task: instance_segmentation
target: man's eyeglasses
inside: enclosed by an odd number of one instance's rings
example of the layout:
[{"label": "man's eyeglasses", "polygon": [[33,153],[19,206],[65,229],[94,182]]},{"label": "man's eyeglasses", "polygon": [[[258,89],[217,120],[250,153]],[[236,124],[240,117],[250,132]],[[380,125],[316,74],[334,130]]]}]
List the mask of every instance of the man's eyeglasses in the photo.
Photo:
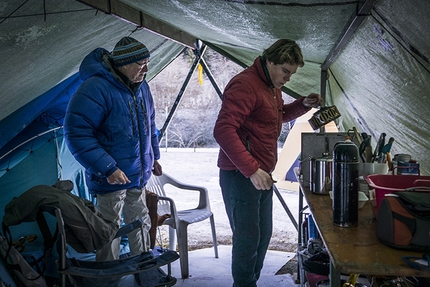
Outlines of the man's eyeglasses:
[{"label": "man's eyeglasses", "polygon": [[136,64],[141,68],[139,69],[141,69],[148,65],[149,61],[150,60],[145,60],[147,61],[137,62],[133,62]]}]

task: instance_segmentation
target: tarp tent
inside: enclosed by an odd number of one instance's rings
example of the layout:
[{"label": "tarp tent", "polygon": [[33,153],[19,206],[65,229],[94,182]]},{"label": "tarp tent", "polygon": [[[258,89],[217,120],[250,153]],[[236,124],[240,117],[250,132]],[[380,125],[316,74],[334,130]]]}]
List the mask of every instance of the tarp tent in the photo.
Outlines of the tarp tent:
[{"label": "tarp tent", "polygon": [[[324,95],[326,105],[336,104],[342,115],[337,122],[340,130],[345,131],[354,127],[373,136],[373,144],[382,132],[396,139],[391,153],[409,153],[421,163],[421,174],[430,174],[430,164],[427,159],[430,125],[427,110],[430,105],[430,43],[427,36],[430,26],[430,2],[426,0],[400,1],[396,0],[348,1],[331,0],[273,1],[219,0],[165,0],[149,1],[145,0],[75,1],[68,0],[20,1],[5,0],[0,2],[0,156],[1,160],[0,183],[3,193],[18,193],[33,185],[47,182],[43,177],[34,176],[32,181],[27,180],[29,174],[49,173],[53,181],[68,161],[56,159],[64,147],[61,134],[50,133],[57,141],[48,141],[56,151],[52,153],[57,169],[49,170],[43,166],[33,164],[6,180],[13,170],[10,166],[12,153],[4,156],[20,143],[44,131],[61,126],[65,105],[79,82],[78,67],[84,56],[97,46],[111,49],[123,35],[131,35],[148,45],[152,59],[149,80],[163,69],[187,47],[193,47],[197,39],[227,57],[245,67],[250,65],[256,56],[278,38],[288,38],[296,40],[302,48],[306,63],[283,89],[293,97],[318,92]],[[41,158],[48,158],[48,153],[42,152]],[[29,148],[30,157],[35,153]]]}]

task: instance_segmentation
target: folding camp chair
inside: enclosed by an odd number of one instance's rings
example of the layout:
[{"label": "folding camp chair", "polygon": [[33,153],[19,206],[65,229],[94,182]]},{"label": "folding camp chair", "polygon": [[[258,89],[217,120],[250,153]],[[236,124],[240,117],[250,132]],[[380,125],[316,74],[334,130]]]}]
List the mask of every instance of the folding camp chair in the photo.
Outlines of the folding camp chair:
[{"label": "folding camp chair", "polygon": [[[9,226],[17,225],[23,222],[37,222],[44,239],[44,251],[46,259],[51,258],[52,250],[55,242],[58,255],[57,271],[61,287],[67,286],[137,286],[149,287],[162,286],[172,286],[176,284],[176,279],[170,275],[170,263],[178,259],[179,255],[175,251],[169,250],[161,250],[158,256],[151,252],[147,252],[117,260],[101,262],[91,261],[68,257],[68,249],[73,250],[78,253],[88,253],[92,255],[115,238],[121,237],[141,226],[143,222],[139,219],[119,229],[114,223],[104,220],[96,211],[92,202],[78,197],[54,186],[41,185],[31,188],[7,204],[2,224],[5,234],[9,234],[10,243],[12,241]],[[45,217],[47,213],[54,216],[57,224],[49,224]],[[168,264],[168,270],[167,275],[160,267]]]},{"label": "folding camp chair", "polygon": [[[154,256],[152,252],[144,252],[138,255],[132,256],[117,260],[100,262],[80,260],[67,257],[67,241],[65,228],[60,209],[49,207],[42,207],[43,211],[56,214],[58,232],[57,249],[59,255],[58,268],[60,286],[64,287],[70,283],[73,286],[119,286],[119,282],[126,276],[131,275],[140,275],[127,278],[130,280],[136,280],[139,286],[146,286],[150,287],[161,286],[174,286],[177,279],[171,276],[171,272],[170,263],[178,259],[179,255],[175,252],[171,250],[166,250],[157,257]],[[136,221],[119,229],[114,238],[121,237],[142,225],[141,219]],[[160,267],[168,264],[168,273],[166,274]],[[123,281],[123,286],[128,286],[130,281]]]}]

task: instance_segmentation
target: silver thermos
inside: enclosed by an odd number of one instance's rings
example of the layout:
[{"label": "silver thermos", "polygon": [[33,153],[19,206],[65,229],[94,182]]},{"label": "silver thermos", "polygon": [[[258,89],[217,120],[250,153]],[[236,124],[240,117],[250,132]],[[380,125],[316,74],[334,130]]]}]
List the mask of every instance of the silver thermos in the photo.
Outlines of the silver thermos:
[{"label": "silver thermos", "polygon": [[359,157],[358,148],[352,141],[347,138],[347,140],[336,143],[333,150],[333,169],[332,192],[333,225],[343,227],[350,227],[357,226],[358,218],[358,194],[359,162]]}]

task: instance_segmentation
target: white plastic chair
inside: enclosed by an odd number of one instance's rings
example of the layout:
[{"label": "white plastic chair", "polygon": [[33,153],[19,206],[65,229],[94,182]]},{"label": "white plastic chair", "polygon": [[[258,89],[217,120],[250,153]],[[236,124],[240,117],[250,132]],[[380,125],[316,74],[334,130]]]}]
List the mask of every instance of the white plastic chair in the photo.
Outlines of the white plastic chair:
[{"label": "white plastic chair", "polygon": [[[169,225],[169,247],[171,250],[175,250],[176,241],[175,238],[175,228],[178,245],[178,250],[180,257],[181,276],[184,279],[189,277],[188,252],[188,245],[187,226],[190,224],[202,221],[208,218],[210,219],[215,257],[218,258],[218,252],[215,227],[213,214],[210,208],[208,193],[208,191],[205,187],[181,183],[176,180],[167,174],[164,173],[160,176],[152,176],[146,186],[147,189],[157,194],[158,198],[157,212],[161,216],[169,213],[171,217],[166,219],[162,225]],[[166,183],[185,191],[197,191],[200,193],[197,207],[191,209],[181,210],[177,210],[174,200],[166,195],[165,188]]]}]

